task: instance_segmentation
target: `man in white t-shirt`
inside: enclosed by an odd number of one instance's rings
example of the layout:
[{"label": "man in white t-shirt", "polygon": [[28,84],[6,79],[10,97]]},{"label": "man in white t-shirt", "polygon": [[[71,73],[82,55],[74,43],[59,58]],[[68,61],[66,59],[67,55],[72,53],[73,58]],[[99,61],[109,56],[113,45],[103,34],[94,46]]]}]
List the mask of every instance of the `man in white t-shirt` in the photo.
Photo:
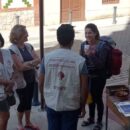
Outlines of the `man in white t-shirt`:
[{"label": "man in white t-shirt", "polygon": [[71,50],[73,44],[75,33],[72,25],[68,24],[62,24],[57,30],[57,39],[59,43],[60,47],[60,48],[53,51],[45,55],[45,57],[42,61],[40,69],[39,84],[41,95],[41,105],[46,105],[47,116],[48,120],[48,130],[77,130],[77,126],[78,118],[84,116],[86,112],[85,111],[85,105],[88,93],[87,82],[87,69],[84,58]]}]

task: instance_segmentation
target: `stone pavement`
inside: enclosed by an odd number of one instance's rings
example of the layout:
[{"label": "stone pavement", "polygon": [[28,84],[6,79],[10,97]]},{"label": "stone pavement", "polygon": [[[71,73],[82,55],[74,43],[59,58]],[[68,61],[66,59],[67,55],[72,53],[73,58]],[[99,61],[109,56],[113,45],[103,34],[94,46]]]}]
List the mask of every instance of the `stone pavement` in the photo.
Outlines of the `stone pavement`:
[{"label": "stone pavement", "polygon": [[[79,22],[75,22],[71,24],[75,26],[76,33],[75,42],[73,48],[75,51],[79,52],[80,44],[84,39],[84,28],[87,23],[92,22],[96,24],[97,24],[98,27],[101,35],[111,35],[116,42],[117,42],[117,46],[123,51],[123,63],[122,67],[121,74],[117,76],[113,76],[112,78],[107,81],[107,84],[127,84],[128,73],[128,69],[130,62],[130,24],[129,26],[130,21],[130,17],[120,17],[122,18],[117,18],[117,24],[112,24],[112,19],[106,19],[93,21]],[[44,29],[44,44],[45,50],[44,48],[45,53],[54,49],[58,47],[56,40],[56,30],[59,25],[56,25],[52,26],[45,26]],[[42,112],[39,110],[39,106],[37,107],[33,107],[32,110],[32,121],[37,124],[41,129],[42,130],[47,130],[47,125],[46,112]],[[29,34],[29,42],[33,45],[35,49],[39,50],[39,27],[27,27]],[[12,109],[10,111],[11,115],[9,120],[8,129],[9,130],[16,130],[17,122],[16,111],[17,105],[16,105],[10,108]],[[123,130],[123,128],[118,121],[119,121],[110,110],[109,122],[109,126],[108,130],[113,130],[117,129],[119,130]],[[8,47],[9,45],[8,36],[9,38],[9,30],[0,30],[2,33],[6,41],[6,43],[5,47]],[[78,126],[78,130],[92,130],[93,126],[87,127],[81,127],[81,121],[84,119],[80,119],[79,122]],[[104,116],[103,121],[104,127],[105,125],[105,112],[104,110]],[[104,94],[104,103],[105,101],[105,92]],[[85,118],[87,118],[88,112],[87,113]],[[105,127],[102,129],[105,130]],[[87,106],[86,109],[88,111]]]}]

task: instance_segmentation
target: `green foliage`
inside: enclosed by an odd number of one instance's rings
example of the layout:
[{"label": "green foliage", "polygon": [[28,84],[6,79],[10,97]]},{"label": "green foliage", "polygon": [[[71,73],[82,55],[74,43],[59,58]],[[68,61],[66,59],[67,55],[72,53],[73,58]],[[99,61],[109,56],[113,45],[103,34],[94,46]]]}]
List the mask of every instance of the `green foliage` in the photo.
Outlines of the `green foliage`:
[{"label": "green foliage", "polygon": [[7,3],[2,7],[6,9],[7,9],[13,1],[14,0],[8,0]]},{"label": "green foliage", "polygon": [[29,2],[28,0],[21,0],[23,1],[26,6],[27,4],[27,7],[31,7],[32,6]]},{"label": "green foliage", "polygon": [[[11,4],[12,2],[13,4],[13,0],[8,0],[7,2],[3,7],[3,8],[8,9]],[[22,1],[27,7],[31,7],[32,6],[31,3],[30,4],[28,0],[22,0]]]}]

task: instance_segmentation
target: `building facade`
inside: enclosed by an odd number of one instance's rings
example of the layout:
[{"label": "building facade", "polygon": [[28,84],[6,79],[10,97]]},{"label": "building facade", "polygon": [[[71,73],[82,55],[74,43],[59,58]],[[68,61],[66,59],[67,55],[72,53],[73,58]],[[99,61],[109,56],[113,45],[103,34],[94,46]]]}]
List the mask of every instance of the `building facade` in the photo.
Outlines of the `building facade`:
[{"label": "building facade", "polygon": [[[66,22],[73,22],[80,21],[93,20],[105,18],[111,18],[113,17],[113,13],[116,12],[117,17],[128,16],[130,16],[130,0],[43,0],[44,6],[43,8],[44,12],[44,25],[51,25],[58,24]],[[0,29],[4,29],[12,27],[14,24],[19,23],[27,25],[25,26],[30,26],[39,25],[39,0],[0,0],[0,20],[1,26],[0,24]]]}]

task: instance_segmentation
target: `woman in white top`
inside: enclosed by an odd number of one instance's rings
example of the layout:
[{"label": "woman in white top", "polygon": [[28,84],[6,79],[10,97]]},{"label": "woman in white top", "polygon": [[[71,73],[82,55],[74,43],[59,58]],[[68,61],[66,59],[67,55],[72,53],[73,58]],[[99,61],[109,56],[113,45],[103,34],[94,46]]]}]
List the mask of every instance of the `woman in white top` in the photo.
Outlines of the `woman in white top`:
[{"label": "woman in white top", "polygon": [[13,62],[12,57],[10,51],[5,49],[1,49],[4,45],[4,40],[1,34],[0,35],[0,130],[7,130],[7,125],[10,114],[9,116],[9,110],[10,106],[9,105],[6,98],[7,97],[6,92],[11,92],[14,85],[13,79],[12,81],[11,79],[13,72]]}]

